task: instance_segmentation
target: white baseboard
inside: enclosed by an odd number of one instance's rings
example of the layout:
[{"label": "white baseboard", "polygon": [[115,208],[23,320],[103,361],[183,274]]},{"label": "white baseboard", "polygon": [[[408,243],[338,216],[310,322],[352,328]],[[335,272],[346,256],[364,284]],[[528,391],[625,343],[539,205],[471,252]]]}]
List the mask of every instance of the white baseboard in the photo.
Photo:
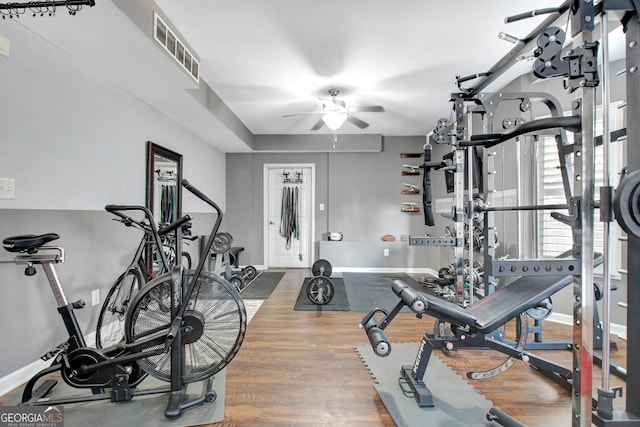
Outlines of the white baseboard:
[{"label": "white baseboard", "polygon": [[[4,395],[23,384],[40,371],[45,368],[51,365],[51,361],[44,361],[39,359],[1,378],[0,379],[0,396]],[[85,341],[89,347],[95,347],[95,331],[85,336]]]},{"label": "white baseboard", "polygon": [[433,275],[437,277],[437,272],[430,268],[381,268],[359,267],[334,267],[332,271],[335,272],[348,272],[371,273],[393,273],[397,272],[412,273],[423,273]]},{"label": "white baseboard", "polygon": [[[570,315],[559,313],[552,313],[547,320],[558,323],[571,326],[573,325],[573,317]],[[610,333],[619,337],[620,339],[627,340],[627,326],[613,323],[610,326]]]}]

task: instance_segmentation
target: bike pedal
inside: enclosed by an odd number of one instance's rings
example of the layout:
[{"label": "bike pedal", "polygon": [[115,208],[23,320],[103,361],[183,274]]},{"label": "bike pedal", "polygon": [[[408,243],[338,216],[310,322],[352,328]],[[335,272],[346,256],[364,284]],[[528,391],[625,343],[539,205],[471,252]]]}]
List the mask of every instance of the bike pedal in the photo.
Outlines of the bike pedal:
[{"label": "bike pedal", "polygon": [[40,360],[47,361],[57,356],[61,353],[65,352],[68,348],[68,343],[66,342],[61,344],[60,344],[52,349],[42,356],[41,355]]}]

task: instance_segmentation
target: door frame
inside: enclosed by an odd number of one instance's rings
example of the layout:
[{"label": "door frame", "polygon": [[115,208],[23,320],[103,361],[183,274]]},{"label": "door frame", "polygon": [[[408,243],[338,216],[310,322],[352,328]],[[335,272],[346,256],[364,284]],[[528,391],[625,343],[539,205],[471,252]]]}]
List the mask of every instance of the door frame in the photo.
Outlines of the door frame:
[{"label": "door frame", "polygon": [[269,212],[268,208],[270,191],[269,184],[269,169],[284,169],[311,168],[310,199],[311,206],[310,211],[310,225],[308,247],[309,254],[308,258],[309,264],[307,267],[310,268],[315,258],[315,193],[316,189],[315,180],[315,163],[263,163],[263,242],[264,264],[266,268],[269,268]]}]

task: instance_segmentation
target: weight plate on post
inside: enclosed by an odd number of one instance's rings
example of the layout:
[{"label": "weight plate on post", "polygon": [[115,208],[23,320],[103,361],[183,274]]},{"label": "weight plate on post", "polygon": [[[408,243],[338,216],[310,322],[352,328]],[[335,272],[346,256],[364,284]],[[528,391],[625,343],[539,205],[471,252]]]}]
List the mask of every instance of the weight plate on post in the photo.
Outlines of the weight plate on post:
[{"label": "weight plate on post", "polygon": [[211,250],[217,254],[221,254],[227,251],[231,248],[232,238],[230,234],[226,233],[217,233],[214,238]]},{"label": "weight plate on post", "polygon": [[307,298],[313,303],[319,305],[323,305],[329,303],[332,299],[335,292],[335,288],[333,282],[329,277],[321,276],[316,276],[309,281],[306,287]]},{"label": "weight plate on post", "polygon": [[312,267],[312,274],[315,276],[321,276],[330,277],[332,272],[332,267],[328,260],[323,259],[319,259],[315,261]]},{"label": "weight plate on post", "polygon": [[526,311],[527,315],[532,318],[536,320],[543,320],[549,317],[553,310],[553,302],[551,297],[549,297],[544,300],[540,302],[537,306],[531,308]]},{"label": "weight plate on post", "polygon": [[615,214],[616,220],[622,229],[627,233],[640,238],[640,170],[636,170],[623,177],[620,182],[614,193],[613,208]]}]

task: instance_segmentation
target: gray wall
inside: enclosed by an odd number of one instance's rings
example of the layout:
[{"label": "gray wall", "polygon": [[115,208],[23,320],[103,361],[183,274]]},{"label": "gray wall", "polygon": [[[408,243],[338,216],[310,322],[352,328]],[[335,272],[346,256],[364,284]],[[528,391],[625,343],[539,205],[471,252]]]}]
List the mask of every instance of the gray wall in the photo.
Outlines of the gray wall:
[{"label": "gray wall", "polygon": [[[381,235],[392,234],[399,240],[402,235],[423,235],[430,231],[425,228],[422,214],[407,214],[400,211],[403,201],[421,202],[421,196],[400,195],[403,181],[421,186],[420,177],[407,177],[401,175],[403,163],[420,164],[421,159],[401,159],[400,152],[422,152],[425,137],[383,137],[382,152],[343,152],[338,149],[320,153],[247,153],[227,154],[227,199],[228,213],[224,228],[234,236],[234,242],[245,247],[242,263],[261,265],[264,261],[263,240],[263,164],[268,163],[314,163],[316,170],[316,225],[314,241],[324,240],[328,231],[343,231],[345,246],[349,242],[380,242]],[[402,268],[438,268],[440,249],[429,248],[420,255],[399,260],[393,267]],[[342,259],[342,266],[349,267],[376,266],[363,260],[377,259],[382,252],[377,246],[373,246],[369,257],[360,253],[351,261]],[[341,252],[346,253],[362,250],[360,245]],[[444,180],[433,185],[443,192]],[[320,211],[317,206],[325,203],[326,211]],[[300,144],[305,145],[305,137],[300,135]],[[439,258],[434,264],[433,257]],[[316,245],[316,258],[319,253]]]},{"label": "gray wall", "polygon": [[[66,248],[66,262],[58,267],[69,301],[86,299],[88,307],[78,311],[80,323],[87,333],[93,332],[100,305],[90,307],[92,289],[100,289],[103,298],[110,285],[124,268],[138,241],[139,234],[113,221],[103,209],[107,203],[144,205],[146,140],[151,140],[184,155],[184,176],[224,207],[225,179],[225,159],[222,153],[84,65],[15,22],[4,21],[0,32],[11,41],[11,58],[0,56],[0,90],[3,100],[0,104],[0,149],[0,177],[16,179],[16,199],[0,201],[0,238],[21,234],[56,232],[62,236],[56,243]],[[41,271],[34,277],[24,277],[24,266],[0,265],[0,299],[3,305],[0,311],[0,340],[8,344],[0,354],[0,378],[37,359],[54,345],[64,342],[64,330],[44,275]],[[195,213],[194,233],[205,234],[212,221],[210,209],[185,191],[183,211]],[[1,260],[13,259],[12,255],[4,251]]]}]

